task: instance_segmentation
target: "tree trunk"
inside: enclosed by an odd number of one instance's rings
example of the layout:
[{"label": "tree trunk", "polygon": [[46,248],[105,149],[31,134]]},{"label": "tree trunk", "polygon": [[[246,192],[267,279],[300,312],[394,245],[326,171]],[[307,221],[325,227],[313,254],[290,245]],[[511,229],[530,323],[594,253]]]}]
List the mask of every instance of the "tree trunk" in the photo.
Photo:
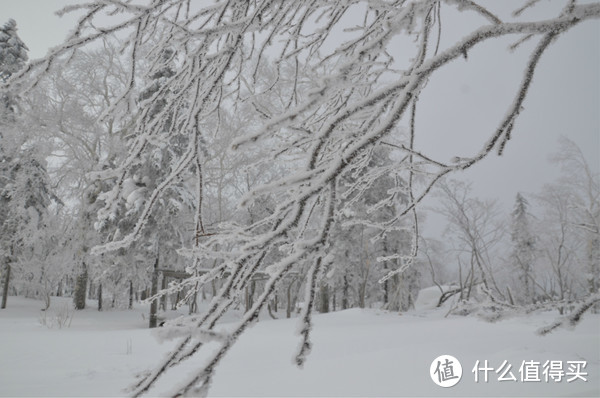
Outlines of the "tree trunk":
[{"label": "tree trunk", "polygon": [[328,313],[329,311],[329,289],[327,284],[322,284],[320,288],[320,312],[323,313]]},{"label": "tree trunk", "polygon": [[348,279],[346,275],[344,275],[343,279],[342,300],[342,310],[348,309],[349,307],[348,292],[349,294],[349,284]]},{"label": "tree trunk", "polygon": [[93,298],[97,295],[95,294],[96,288],[93,281],[90,281],[89,286],[87,290],[87,299],[95,299]]},{"label": "tree trunk", "polygon": [[[388,308],[389,298],[389,286],[388,279],[386,279],[383,284],[384,295],[383,300],[384,304],[384,308],[387,309]],[[383,240],[383,252],[387,254],[387,240],[385,237]],[[385,262],[383,267],[384,271],[384,275],[388,273],[388,267],[386,263]]]},{"label": "tree trunk", "polygon": [[51,296],[49,292],[45,292],[43,296],[44,296],[44,311],[48,310],[51,304]]},{"label": "tree trunk", "polygon": [[82,262],[81,272],[77,277],[75,286],[74,297],[74,306],[76,310],[81,310],[85,308],[86,302],[86,293],[88,278],[86,263]]},{"label": "tree trunk", "polygon": [[286,314],[286,318],[290,318],[291,316],[292,308],[293,304],[291,294],[291,290],[295,281],[295,279],[292,279],[292,280],[288,286],[287,291],[287,301]]},{"label": "tree trunk", "polygon": [[[194,293],[189,304],[189,315],[190,315],[197,312],[197,306],[198,292],[198,288],[196,285]],[[204,298],[204,289],[202,289],[203,296]]]},{"label": "tree trunk", "polygon": [[63,288],[63,280],[62,278],[59,282],[57,289],[56,295],[57,297],[61,297],[62,296]]},{"label": "tree trunk", "polygon": [[361,308],[365,308],[366,285],[367,281],[366,278],[365,280],[364,280],[360,282],[358,290],[359,294],[359,307]]},{"label": "tree trunk", "polygon": [[383,284],[384,292],[384,308],[388,308],[387,307],[389,303],[389,281],[390,280],[386,279]]},{"label": "tree trunk", "polygon": [[506,286],[507,294],[508,299],[509,297],[509,303],[512,305],[516,304],[515,303],[509,286]]},{"label": "tree trunk", "polygon": [[212,295],[213,298],[216,297],[217,293],[216,282],[213,278],[212,282],[211,280]]},{"label": "tree trunk", "polygon": [[[173,302],[172,300],[171,305],[171,310],[176,310],[177,308],[177,306],[180,300],[180,291],[177,291],[175,301]],[[172,294],[171,296],[171,301],[172,299]]]},{"label": "tree trunk", "polygon": [[[151,303],[150,310],[149,324],[149,328],[155,328],[157,325],[157,312],[158,300],[154,298]],[[154,266],[154,270],[152,275],[152,279],[151,296],[155,296],[158,291],[158,272],[159,258],[157,254]]]},{"label": "tree trunk", "polygon": [[129,300],[128,309],[132,310],[133,304],[134,293],[133,290],[133,283],[130,279],[129,284]]},{"label": "tree trunk", "polygon": [[5,309],[6,307],[8,293],[10,276],[11,270],[10,264],[7,260],[6,267],[5,265],[6,272],[3,285],[3,291],[2,298],[1,309]]},{"label": "tree trunk", "polygon": [[335,312],[336,310],[336,289],[334,285],[334,288],[332,290],[332,311]]},{"label": "tree trunk", "polygon": [[[600,239],[597,231],[592,237],[588,239],[588,246],[587,248],[588,252],[589,274],[589,293],[593,294],[597,293],[599,288],[600,270]],[[591,312],[594,313],[598,313],[600,309],[600,304],[598,303],[593,305]]]},{"label": "tree trunk", "polygon": [[[164,293],[160,299],[160,309],[164,310],[162,311],[167,311],[167,295],[165,294]],[[164,274],[163,274],[161,282],[161,290],[165,290],[167,287],[167,279]]]},{"label": "tree trunk", "polygon": [[98,288],[98,311],[102,311],[102,283],[99,283]]},{"label": "tree trunk", "polygon": [[246,312],[248,312],[252,306],[253,306],[254,302],[253,300],[256,287],[256,281],[252,280],[250,283],[250,287],[245,289],[245,294],[246,298],[245,302],[246,306]]}]

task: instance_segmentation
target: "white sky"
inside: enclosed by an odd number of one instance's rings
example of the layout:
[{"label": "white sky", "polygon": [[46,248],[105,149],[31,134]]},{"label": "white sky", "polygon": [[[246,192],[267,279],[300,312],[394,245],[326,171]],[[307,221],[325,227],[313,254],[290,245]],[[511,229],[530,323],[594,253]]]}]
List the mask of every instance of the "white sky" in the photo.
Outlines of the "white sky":
[{"label": "white sky", "polygon": [[[557,178],[558,168],[548,162],[548,156],[557,150],[559,136],[564,135],[576,142],[583,151],[594,171],[600,172],[600,22],[597,20],[581,24],[560,37],[544,54],[539,65],[522,112],[502,158],[494,155],[454,178],[465,178],[473,182],[475,193],[480,197],[499,198],[507,209],[511,208],[516,192],[531,193]],[[538,41],[534,40],[512,54],[505,50],[512,39],[479,46],[470,53],[468,61],[462,59],[453,62],[433,77],[422,94],[417,123],[418,137],[415,146],[446,161],[454,156],[467,156],[478,151],[496,127],[514,96],[528,52]],[[71,16],[60,18],[52,13],[73,1],[61,0],[0,0],[0,25],[11,17],[17,21],[19,35],[29,48],[31,59],[43,56],[48,48],[57,45],[74,25],[75,17]],[[443,16],[443,34],[442,49],[453,38],[460,38],[479,20],[446,12]],[[535,9],[524,14],[523,19],[545,15],[555,15],[565,2],[553,0],[541,2]],[[507,17],[522,1],[509,0],[497,1],[486,1],[501,17]]]}]

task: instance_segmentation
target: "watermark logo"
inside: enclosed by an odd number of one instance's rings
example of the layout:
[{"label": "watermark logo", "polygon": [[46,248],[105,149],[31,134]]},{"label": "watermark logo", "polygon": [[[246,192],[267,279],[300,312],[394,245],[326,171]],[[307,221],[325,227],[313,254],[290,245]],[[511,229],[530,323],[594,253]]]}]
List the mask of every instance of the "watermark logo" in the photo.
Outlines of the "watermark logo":
[{"label": "watermark logo", "polygon": [[448,355],[441,355],[432,361],[430,368],[430,375],[433,381],[438,385],[445,388],[454,386],[459,382],[462,376],[462,367],[459,361],[455,357]]},{"label": "watermark logo", "polygon": [[584,370],[587,365],[587,361],[566,361],[566,366],[561,360],[546,360],[545,362],[532,360],[527,361],[523,360],[518,368],[514,367],[515,372],[512,371],[512,364],[505,360],[497,368],[491,367],[487,359],[483,361],[477,360],[474,367],[471,371],[474,375],[475,384],[481,381],[487,383],[490,379],[489,375],[495,373],[497,382],[521,382],[525,383],[532,382],[558,383],[565,379],[567,383],[578,381],[587,382],[588,373]]}]

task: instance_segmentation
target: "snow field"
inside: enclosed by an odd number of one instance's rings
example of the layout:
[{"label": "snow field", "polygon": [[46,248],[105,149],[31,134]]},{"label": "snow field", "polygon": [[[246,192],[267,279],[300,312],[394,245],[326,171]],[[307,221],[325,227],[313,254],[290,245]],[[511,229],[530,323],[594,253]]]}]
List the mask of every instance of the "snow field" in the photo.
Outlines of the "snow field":
[{"label": "snow field", "polygon": [[[600,315],[588,314],[575,330],[560,329],[545,337],[536,336],[535,330],[557,317],[552,313],[510,319],[495,323],[488,323],[473,317],[444,317],[446,310],[424,310],[400,315],[373,309],[353,309],[315,316],[315,326],[312,336],[313,348],[303,369],[297,369],[292,360],[301,339],[296,334],[297,319],[261,320],[243,335],[217,370],[210,392],[211,396],[285,397],[296,396],[600,396]],[[131,311],[119,310],[98,312],[92,307],[75,313],[70,328],[49,329],[39,323],[40,302],[11,296],[8,308],[0,312],[0,396],[125,396],[124,390],[134,379],[134,374],[153,366],[175,342],[159,344],[147,326],[147,307],[140,306]],[[561,382],[498,382],[496,372],[490,372],[490,381],[475,383],[472,370],[476,360],[487,361],[495,369],[506,359],[516,377],[522,361],[587,360],[587,381]],[[429,374],[430,363],[441,354],[453,355],[462,362],[463,378],[455,387],[441,388],[433,383]],[[202,365],[203,358],[193,358],[176,373],[170,372],[151,392],[150,396],[163,396]],[[53,309],[64,305],[63,299],[53,298]],[[217,345],[204,347],[208,353]]]}]

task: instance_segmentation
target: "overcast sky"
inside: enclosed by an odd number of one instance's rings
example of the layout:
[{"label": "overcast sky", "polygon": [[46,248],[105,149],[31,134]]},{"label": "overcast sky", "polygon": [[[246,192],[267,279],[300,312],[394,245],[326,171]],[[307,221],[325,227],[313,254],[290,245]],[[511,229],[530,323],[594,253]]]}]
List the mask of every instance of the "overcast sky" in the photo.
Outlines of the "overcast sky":
[{"label": "overcast sky", "polygon": [[[543,55],[520,117],[517,122],[503,157],[493,155],[471,169],[454,176],[472,181],[476,195],[488,198],[498,198],[509,210],[517,192],[533,193],[546,183],[552,182],[558,176],[558,167],[548,162],[549,155],[557,150],[559,136],[564,135],[576,142],[583,151],[594,171],[600,172],[600,23],[596,20],[580,24],[558,39]],[[495,129],[513,99],[527,56],[537,40],[527,43],[513,53],[505,50],[515,37],[476,47],[469,55],[467,60],[461,59],[453,62],[434,75],[421,96],[417,122],[418,137],[416,147],[445,161],[455,156],[468,156],[477,152]],[[53,12],[73,1],[61,0],[1,0],[1,24],[11,17],[17,21],[20,36],[30,49],[30,58],[42,57],[49,47],[59,44],[74,25],[75,16],[59,18]],[[482,22],[477,17],[454,13],[447,8],[443,16],[443,35],[442,48],[453,40],[464,36],[474,24]],[[533,10],[525,13],[522,19],[556,15],[564,1],[543,1]],[[504,0],[485,2],[504,19],[523,1]]]}]

